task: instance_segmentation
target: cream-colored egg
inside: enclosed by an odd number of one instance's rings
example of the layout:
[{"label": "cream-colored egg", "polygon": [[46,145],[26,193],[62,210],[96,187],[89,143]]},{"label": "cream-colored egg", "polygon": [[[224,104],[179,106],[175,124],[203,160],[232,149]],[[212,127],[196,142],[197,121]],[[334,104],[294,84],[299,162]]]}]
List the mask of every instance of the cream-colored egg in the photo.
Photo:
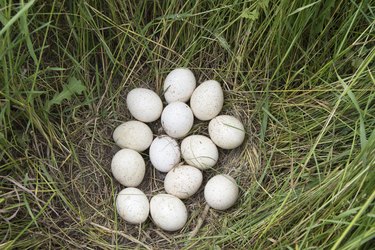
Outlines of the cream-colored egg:
[{"label": "cream-colored egg", "polygon": [[125,186],[130,187],[135,187],[139,185],[142,181],[144,177],[145,173],[145,163],[142,157],[139,153],[134,150],[130,149],[122,149],[116,153],[113,158],[111,164],[111,168],[113,175],[118,182]]},{"label": "cream-colored egg", "polygon": [[148,89],[142,88],[135,88],[128,93],[126,101],[128,109],[134,118],[140,121],[145,122],[152,122],[156,120],[160,117],[163,107],[162,101],[158,95],[153,91]]},{"label": "cream-colored egg", "polygon": [[181,199],[185,199],[195,194],[198,190],[202,183],[203,177],[202,172],[198,169],[194,167],[187,165],[184,165],[173,168],[171,171],[169,171],[165,178],[164,183],[164,187],[166,192],[177,197]]},{"label": "cream-colored egg", "polygon": [[220,115],[211,120],[208,127],[211,140],[219,147],[225,149],[233,149],[241,145],[244,140],[245,136],[245,132],[244,127],[241,121],[236,118],[232,116],[226,115]]},{"label": "cream-colored egg", "polygon": [[208,181],[205,187],[204,192],[204,196],[206,201],[209,206],[215,209],[220,210],[225,210],[229,208],[234,205],[238,198],[239,190],[235,180],[229,175],[220,174],[213,177]]},{"label": "cream-colored egg", "polygon": [[222,87],[221,89],[220,83],[214,80],[209,80],[200,84],[194,91],[191,97],[190,106],[193,112],[194,116],[200,120],[205,121],[210,120],[217,116],[220,112],[223,106],[224,101],[224,97]]},{"label": "cream-colored egg", "polygon": [[135,150],[141,152],[147,149],[151,144],[153,138],[153,134],[150,128],[144,123],[137,121],[128,121],[120,125],[115,129],[113,134],[113,138],[117,145],[122,148],[127,148]]},{"label": "cream-colored egg", "polygon": [[168,194],[158,194],[153,197],[150,202],[150,210],[151,216],[155,224],[162,229],[168,231],[176,231],[182,228],[185,224],[187,220],[187,210],[183,202],[178,198],[172,195]]},{"label": "cream-colored egg", "polygon": [[174,102],[167,105],[164,109],[162,113],[161,118],[162,125],[166,133],[170,136],[174,138],[181,138],[187,135],[192,127],[193,126],[194,118],[193,114],[189,106],[182,102]]},{"label": "cream-colored egg", "polygon": [[218,150],[215,144],[208,137],[201,135],[192,135],[187,137],[182,141],[181,146],[181,150],[182,156],[186,162],[190,165],[198,168],[202,170],[206,169],[211,168],[217,163],[218,157]]},{"label": "cream-colored egg", "polygon": [[145,194],[140,190],[136,188],[124,188],[118,195],[116,201],[116,206],[118,214],[126,221],[132,224],[136,224],[143,223],[147,218],[149,214],[149,201]]},{"label": "cream-colored egg", "polygon": [[187,102],[191,96],[196,86],[196,80],[193,73],[189,69],[185,68],[177,68],[170,72],[167,76],[164,82],[164,95],[167,103],[177,102],[175,101]]},{"label": "cream-colored egg", "polygon": [[169,171],[180,162],[181,158],[180,149],[178,143],[172,138],[168,136],[161,136],[154,139],[150,147],[149,154],[150,160],[153,166],[158,170],[162,172],[167,172]]}]

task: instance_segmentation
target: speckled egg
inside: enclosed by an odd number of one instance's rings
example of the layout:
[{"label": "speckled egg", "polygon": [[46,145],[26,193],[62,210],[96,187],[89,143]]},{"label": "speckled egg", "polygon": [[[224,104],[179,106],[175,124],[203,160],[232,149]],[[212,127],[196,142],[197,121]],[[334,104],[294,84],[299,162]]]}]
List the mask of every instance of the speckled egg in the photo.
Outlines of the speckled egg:
[{"label": "speckled egg", "polygon": [[129,187],[135,187],[139,185],[142,181],[144,177],[145,173],[145,163],[142,157],[139,153],[134,150],[130,149],[122,149],[115,154],[112,160],[111,164],[111,168],[114,178],[123,185]]},{"label": "speckled egg", "polygon": [[221,89],[220,83],[214,80],[209,80],[202,83],[196,88],[191,97],[190,106],[195,117],[203,121],[211,120],[219,114],[223,106],[224,101],[224,97],[222,87]]},{"label": "speckled egg", "polygon": [[211,140],[211,139],[205,136],[201,135],[192,135],[187,137],[182,141],[181,146],[181,150],[182,156],[186,162],[190,165],[198,168],[202,170],[206,169],[211,168],[217,163],[218,157],[218,150],[215,144]]},{"label": "speckled egg", "polygon": [[177,197],[181,199],[185,199],[195,194],[198,190],[202,183],[203,177],[202,172],[198,169],[194,167],[187,165],[184,165],[173,168],[171,171],[169,171],[165,178],[164,183],[164,187],[166,192]]},{"label": "speckled egg", "polygon": [[182,201],[178,198],[172,195],[168,194],[159,194],[151,198],[150,204],[150,213],[153,220],[156,225],[162,229],[168,231],[176,231],[182,228],[185,224],[187,220],[187,211],[186,207]]},{"label": "speckled egg", "polygon": [[155,138],[152,143],[150,147],[149,154],[150,160],[153,166],[158,170],[162,172],[167,172],[169,171],[180,162],[181,158],[180,148],[176,140],[168,136],[160,136]]},{"label": "speckled egg", "polygon": [[164,95],[167,103],[177,102],[175,101],[187,102],[191,96],[196,86],[196,80],[192,71],[186,68],[177,68],[170,72],[167,76],[164,82]]},{"label": "speckled egg", "polygon": [[136,224],[143,223],[148,218],[149,212],[149,202],[145,194],[140,190],[136,188],[125,188],[117,195],[116,202],[116,206],[118,214],[126,221],[132,224]]},{"label": "speckled egg", "polygon": [[220,115],[211,120],[208,128],[210,137],[213,142],[219,147],[225,149],[233,149],[239,146],[243,143],[245,136],[245,130],[243,125],[241,121],[236,118],[232,116],[226,115]]},{"label": "speckled egg", "polygon": [[153,91],[148,89],[142,88],[135,88],[128,93],[126,100],[127,105],[128,109],[134,118],[140,121],[145,122],[152,122],[156,120],[160,117],[163,107],[162,101],[158,95]]},{"label": "speckled egg", "polygon": [[193,114],[189,106],[182,102],[174,102],[167,105],[164,109],[161,116],[162,127],[168,135],[174,138],[181,138],[187,135],[192,127],[193,126],[194,118]]},{"label": "speckled egg", "polygon": [[208,181],[205,187],[204,192],[204,196],[206,201],[209,206],[215,209],[220,210],[225,210],[229,208],[234,205],[238,198],[239,190],[235,180],[229,175],[220,174],[213,177]]},{"label": "speckled egg", "polygon": [[144,123],[137,121],[128,121],[120,125],[115,129],[113,134],[113,138],[117,145],[122,148],[127,148],[135,150],[141,152],[147,149],[150,145],[153,139],[153,134],[150,128]]}]

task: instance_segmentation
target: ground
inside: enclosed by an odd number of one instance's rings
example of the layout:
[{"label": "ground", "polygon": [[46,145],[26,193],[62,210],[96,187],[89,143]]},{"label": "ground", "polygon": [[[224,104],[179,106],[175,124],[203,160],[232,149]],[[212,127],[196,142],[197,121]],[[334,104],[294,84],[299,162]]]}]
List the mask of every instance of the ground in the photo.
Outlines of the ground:
[{"label": "ground", "polygon": [[[375,171],[375,156],[374,1],[351,1],[341,0],[319,1],[260,0],[252,1],[179,1],[175,0],[155,1],[32,1],[26,2],[0,1],[0,153],[0,248],[9,249],[47,248],[122,249],[140,248],[165,249],[371,249],[375,234]],[[207,209],[201,188],[197,194],[185,202],[189,212],[188,222],[182,230],[172,233],[161,231],[149,220],[141,225],[129,225],[119,218],[114,207],[115,196],[123,188],[113,178],[110,171],[110,160],[118,149],[112,139],[112,132],[120,123],[132,119],[126,107],[125,98],[130,89],[140,86],[150,88],[162,96],[163,79],[175,67],[190,67],[199,83],[210,78],[219,81],[224,88],[225,102],[222,113],[235,115],[243,121],[247,134],[243,146],[231,151],[221,150],[217,168],[204,172],[204,182],[218,172],[232,174],[241,189],[240,198],[233,208],[223,212]],[[148,162],[146,177],[141,187],[149,197],[163,191],[163,175],[153,169]],[[197,122],[190,133],[207,135],[207,122]],[[159,122],[151,124],[154,135],[162,134]]]}]

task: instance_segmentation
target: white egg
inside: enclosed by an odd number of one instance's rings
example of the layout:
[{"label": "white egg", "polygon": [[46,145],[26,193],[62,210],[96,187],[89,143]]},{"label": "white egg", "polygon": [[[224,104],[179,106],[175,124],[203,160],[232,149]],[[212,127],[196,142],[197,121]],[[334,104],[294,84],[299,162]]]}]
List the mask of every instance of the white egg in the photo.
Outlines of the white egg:
[{"label": "white egg", "polygon": [[150,160],[153,166],[158,170],[162,172],[167,172],[169,171],[180,162],[181,158],[180,149],[178,144],[175,140],[170,137],[166,136],[161,136],[154,139],[150,147],[149,154]]},{"label": "white egg", "polygon": [[202,170],[206,169],[211,168],[217,163],[218,157],[218,150],[215,144],[208,137],[201,135],[192,135],[187,137],[182,141],[181,146],[181,150],[182,156],[186,162],[190,165],[198,168]]},{"label": "white egg", "polygon": [[122,148],[127,148],[135,150],[141,152],[147,149],[151,144],[153,138],[153,134],[150,128],[144,123],[137,121],[129,121],[120,125],[115,129],[113,134],[113,138],[117,145]]},{"label": "white egg", "polygon": [[152,122],[156,120],[160,117],[163,107],[162,102],[160,98],[156,93],[151,90],[143,88],[135,88],[128,93],[126,101],[129,110],[133,117],[138,120],[144,122]]},{"label": "white egg", "polygon": [[245,132],[244,127],[241,121],[236,118],[232,116],[226,115],[220,115],[211,120],[208,127],[211,140],[219,147],[225,149],[233,149],[241,145],[244,140],[245,136]]},{"label": "white egg", "polygon": [[188,105],[182,102],[174,102],[167,105],[164,109],[162,113],[161,118],[162,125],[166,133],[170,136],[176,138],[181,138],[188,134],[193,125],[194,117],[192,112]]},{"label": "white egg", "polygon": [[118,182],[125,186],[131,187],[135,187],[139,185],[142,181],[144,177],[145,173],[145,163],[141,155],[137,152],[131,149],[122,149],[116,153],[113,158],[111,164],[111,168],[113,175]]},{"label": "white egg", "polygon": [[177,68],[170,72],[167,76],[164,82],[164,95],[167,103],[177,102],[175,101],[187,102],[191,96],[196,86],[196,80],[193,73],[189,69],[185,68]]},{"label": "white egg", "polygon": [[220,83],[214,80],[209,80],[200,84],[194,91],[191,97],[190,104],[192,110],[195,117],[203,121],[211,120],[219,114],[223,106],[224,101],[224,97],[222,87],[221,89]]},{"label": "white egg", "polygon": [[140,190],[136,188],[124,188],[118,195],[116,201],[116,206],[118,214],[126,221],[132,224],[136,224],[143,223],[147,218],[149,214],[149,203],[148,199],[144,193]]},{"label": "white egg", "polygon": [[225,210],[233,206],[236,201],[238,197],[239,190],[235,180],[229,175],[220,174],[213,177],[208,181],[205,187],[204,192],[204,196],[206,201],[209,206],[215,209],[220,210]]},{"label": "white egg", "polygon": [[175,231],[181,229],[185,224],[187,220],[187,210],[183,202],[175,196],[167,194],[158,194],[151,199],[150,204],[150,210],[151,216],[155,224],[162,229],[168,231]]},{"label": "white egg", "polygon": [[164,183],[164,187],[166,192],[177,197],[181,199],[185,199],[195,194],[201,186],[203,178],[202,172],[198,169],[194,167],[187,165],[183,165],[174,168],[170,171],[168,173],[165,178]]}]

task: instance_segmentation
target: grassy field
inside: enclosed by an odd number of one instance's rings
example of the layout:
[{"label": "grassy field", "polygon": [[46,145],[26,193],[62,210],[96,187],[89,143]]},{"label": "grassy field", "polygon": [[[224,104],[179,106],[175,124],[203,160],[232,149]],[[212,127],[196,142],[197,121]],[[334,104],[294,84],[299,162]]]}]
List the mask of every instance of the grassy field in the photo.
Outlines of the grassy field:
[{"label": "grassy field", "polygon": [[[0,249],[7,249],[81,249],[128,249],[132,248],[173,249],[371,249],[375,241],[375,80],[374,50],[375,1],[317,0],[187,1],[168,0],[160,1],[100,0],[55,1],[22,1],[0,0]],[[217,172],[229,173],[237,179],[242,195],[234,208],[224,212],[206,210],[202,191],[186,202],[189,213],[188,224],[179,232],[167,233],[160,230],[149,220],[138,227],[129,225],[118,217],[114,208],[114,197],[122,188],[111,176],[110,160],[118,149],[112,140],[112,130],[122,122],[131,119],[125,105],[125,97],[129,90],[138,86],[146,86],[161,94],[164,77],[175,67],[190,67],[199,81],[216,78],[225,89],[225,103],[222,113],[235,115],[244,122],[247,133],[245,144],[234,151],[220,151],[219,163],[215,170],[205,172],[205,181]],[[142,188],[149,197],[162,191],[162,176],[149,166]],[[207,134],[207,122],[199,122],[190,133]],[[154,124],[152,128],[157,135],[161,124]]]}]

